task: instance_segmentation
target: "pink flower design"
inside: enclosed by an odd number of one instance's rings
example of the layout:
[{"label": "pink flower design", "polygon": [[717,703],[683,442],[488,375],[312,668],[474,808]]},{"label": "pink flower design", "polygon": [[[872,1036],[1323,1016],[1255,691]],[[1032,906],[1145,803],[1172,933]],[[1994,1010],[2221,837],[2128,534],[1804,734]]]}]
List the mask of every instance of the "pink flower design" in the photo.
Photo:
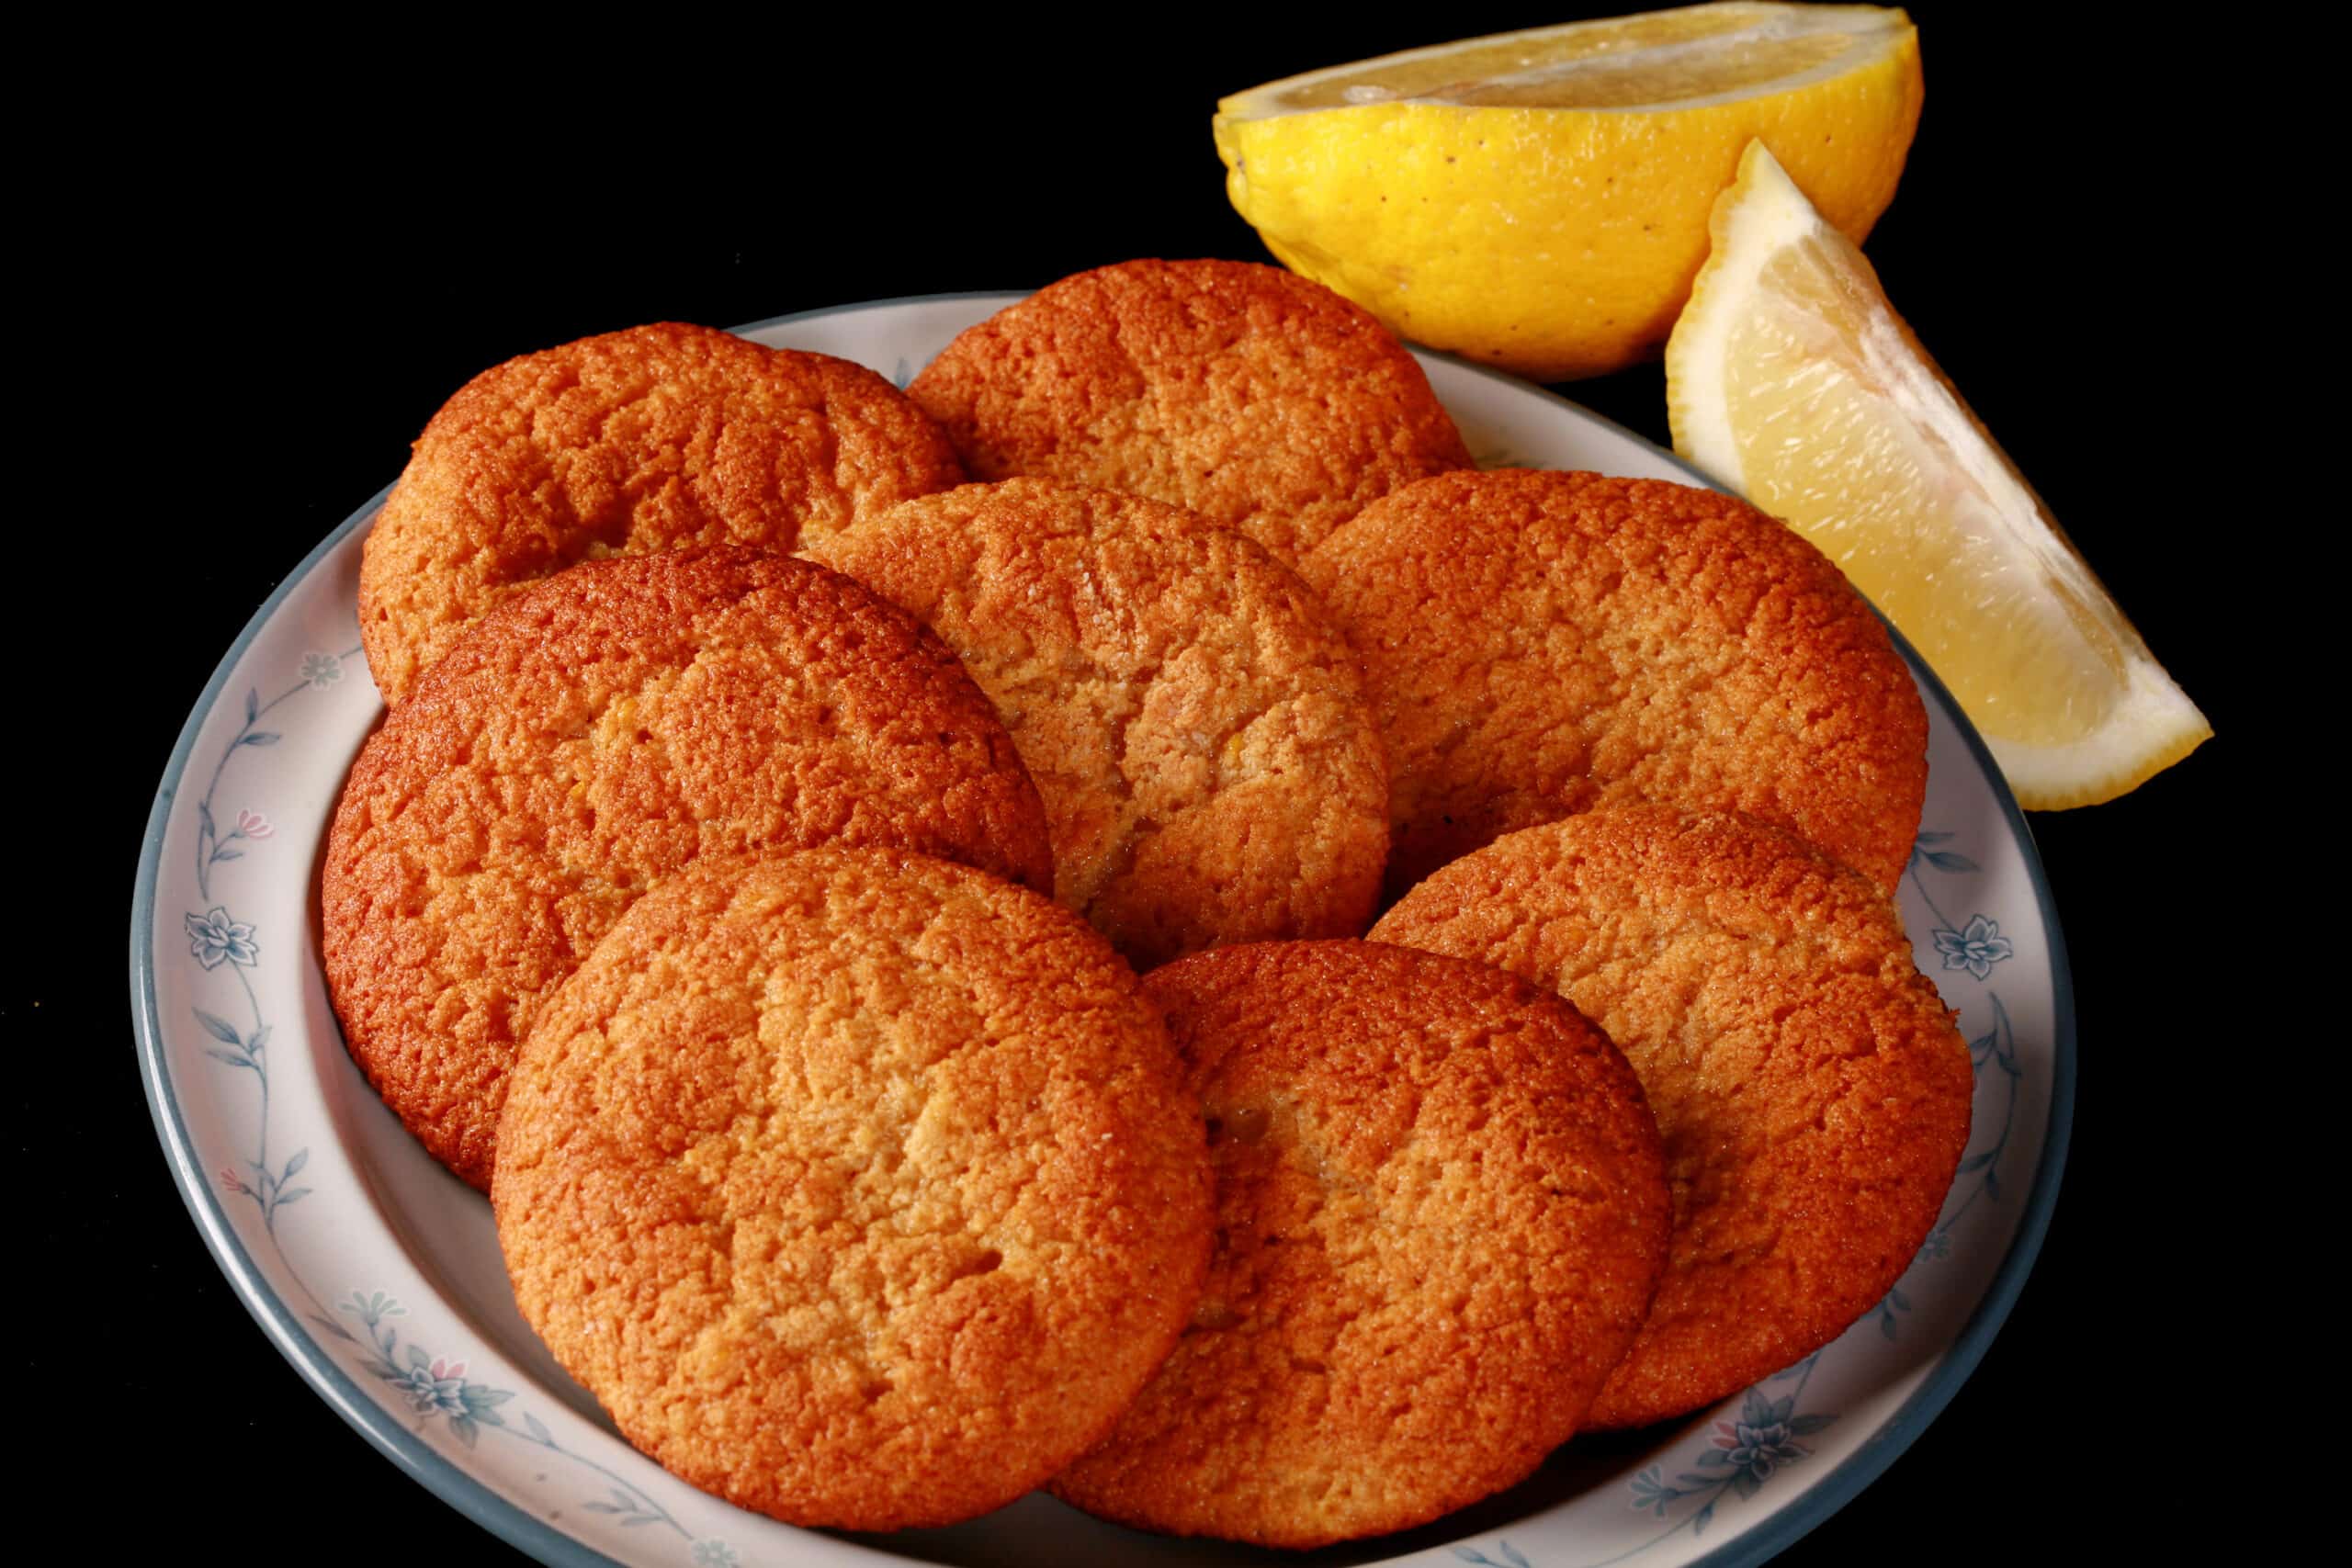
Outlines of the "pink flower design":
[{"label": "pink flower design", "polygon": [[256,840],[270,838],[274,833],[274,827],[262,813],[241,808],[236,818],[234,836]]},{"label": "pink flower design", "polygon": [[224,1166],[217,1173],[219,1179],[226,1190],[232,1194],[243,1194],[247,1190],[232,1168]]},{"label": "pink flower design", "polygon": [[468,1363],[462,1359],[452,1361],[442,1359],[435,1359],[429,1368],[432,1378],[437,1382],[448,1380],[462,1380],[467,1369]]}]

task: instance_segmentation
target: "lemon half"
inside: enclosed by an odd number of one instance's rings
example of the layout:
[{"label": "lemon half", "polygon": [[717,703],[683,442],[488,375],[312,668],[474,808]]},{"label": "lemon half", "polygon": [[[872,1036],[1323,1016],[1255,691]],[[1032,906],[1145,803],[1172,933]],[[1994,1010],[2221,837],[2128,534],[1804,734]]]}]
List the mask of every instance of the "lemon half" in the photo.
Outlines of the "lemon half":
[{"label": "lemon half", "polygon": [[2130,791],[2211,736],[2206,718],[2163,669],[2043,505],[1891,307],[1868,260],[1810,203],[1767,149],[1756,144],[1712,213],[1713,249],[1666,351],[1669,420],[1677,450],[1712,476],[1806,535],[1902,629],[1977,725],[2023,806],[2043,809],[2093,804]]},{"label": "lemon half", "polygon": [[1708,248],[1708,213],[1750,139],[1763,139],[1835,225],[1859,242],[1892,199],[1918,118],[1923,94],[1917,34],[1903,11],[1871,6],[1717,4],[1465,40],[1332,68],[1261,86],[1222,100],[1214,128],[1233,204],[1283,263],[1365,306],[1399,335],[1544,381],[1602,373],[1652,355],[1665,340]]}]

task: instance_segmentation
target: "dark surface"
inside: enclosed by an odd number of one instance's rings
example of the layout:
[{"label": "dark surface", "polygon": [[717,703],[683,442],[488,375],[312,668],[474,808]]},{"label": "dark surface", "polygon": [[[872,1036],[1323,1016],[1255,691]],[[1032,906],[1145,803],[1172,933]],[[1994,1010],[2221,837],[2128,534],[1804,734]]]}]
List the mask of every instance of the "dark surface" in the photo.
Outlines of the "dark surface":
[{"label": "dark surface", "polygon": [[[651,101],[601,76],[593,92],[520,65],[358,84],[340,75],[164,70],[137,103],[141,154],[132,165],[44,164],[36,196],[98,193],[86,221],[54,228],[57,299],[107,328],[93,353],[122,378],[88,405],[85,491],[129,500],[42,521],[73,546],[102,543],[120,643],[111,651],[35,635],[83,725],[98,714],[112,765],[58,784],[22,757],[20,826],[74,934],[11,966],[0,1002],[16,1057],[24,1247],[55,1296],[18,1306],[19,1399],[41,1413],[48,1461],[115,1472],[135,1448],[139,1477],[103,1521],[107,1558],[234,1538],[266,1558],[498,1560],[503,1550],[378,1459],[271,1351],[208,1258],[153,1146],[135,1071],[119,957],[140,823],[186,709],[256,604],[315,541],[399,469],[413,432],[468,375],[508,355],[657,317],[727,324],[830,303],[936,290],[1023,287],[1136,254],[1262,255],[1225,201],[1206,121],[1216,93],[1334,61],[1567,14],[1459,6],[1421,26],[1331,19],[1160,35],[1075,66],[1040,64],[993,29],[909,40],[886,28],[859,44],[729,43],[730,75],[702,83],[627,39],[611,46],[661,79]],[[2098,1515],[2124,1479],[2132,1422],[2164,1426],[2132,1317],[2156,1309],[2122,1281],[2170,1254],[2177,1214],[2152,1195],[2211,1109],[2185,1074],[2178,921],[2222,896],[2217,822],[2245,714],[2212,550],[2181,548],[2184,459],[2203,415],[2174,391],[2182,339],[2118,302],[2151,212],[2166,209],[2172,171],[2148,154],[2127,59],[1987,6],[1920,6],[1929,100],[1902,192],[1868,246],[1897,304],[2043,494],[2222,738],[2122,802],[2034,820],[2073,951],[2084,1035],[2073,1160],[2041,1266],[1973,1381],[1884,1478],[1784,1557],[1789,1563],[1990,1557],[2020,1543],[2015,1500],[2063,1475],[2086,1504],[2033,1529],[2041,1548],[2130,1527]],[[1662,376],[1652,367],[1568,389],[1577,400],[1663,441]],[[2164,1316],[2193,1323],[2216,1308],[2195,1269],[2165,1271]],[[293,1508],[334,1518],[329,1540],[274,1540],[270,1520]],[[2165,264],[2193,272],[2205,239],[2190,225]],[[519,108],[493,86],[528,85]]]}]

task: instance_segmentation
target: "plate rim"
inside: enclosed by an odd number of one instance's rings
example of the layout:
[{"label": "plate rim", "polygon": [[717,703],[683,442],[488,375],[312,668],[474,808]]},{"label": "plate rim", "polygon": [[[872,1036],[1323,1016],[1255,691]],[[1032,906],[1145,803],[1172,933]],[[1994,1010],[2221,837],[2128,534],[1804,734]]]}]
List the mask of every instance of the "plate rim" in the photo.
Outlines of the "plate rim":
[{"label": "plate rim", "polygon": [[[208,1250],[266,1338],[336,1415],[413,1481],[494,1537],[557,1568],[626,1568],[615,1559],[552,1527],[441,1454],[362,1392],[265,1280],[204,1174],[175,1094],[163,1044],[153,956],[155,892],[169,814],[200,730],[240,660],[291,592],[385,502],[394,486],[387,483],[346,516],[287,573],[242,626],[196,699],[166,760],[142,835],[130,906],[129,978],[135,1048],[148,1109],[172,1179]],[[1971,1377],[2014,1307],[2043,1244],[2057,1201],[2071,1144],[2077,1065],[2076,1016],[2069,955],[2052,888],[2030,828],[1988,747],[1947,688],[1892,623],[1885,623],[1897,651],[1948,715],[1979,768],[1993,781],[2001,813],[2018,843],[2048,942],[2052,1004],[2052,1080],[2044,1143],[2016,1232],[1988,1286],[1926,1381],[1878,1427],[1862,1447],[1799,1499],[1692,1562],[1706,1568],[1747,1568],[1777,1555],[1843,1507],[1904,1454]],[[1681,457],[1616,422],[1546,388],[1440,351],[1416,349],[1458,368],[1539,397],[1634,442],[1710,490],[1721,488]],[[980,289],[889,297],[788,312],[728,328],[738,334],[859,310],[957,300],[1024,298],[1027,291]]]}]

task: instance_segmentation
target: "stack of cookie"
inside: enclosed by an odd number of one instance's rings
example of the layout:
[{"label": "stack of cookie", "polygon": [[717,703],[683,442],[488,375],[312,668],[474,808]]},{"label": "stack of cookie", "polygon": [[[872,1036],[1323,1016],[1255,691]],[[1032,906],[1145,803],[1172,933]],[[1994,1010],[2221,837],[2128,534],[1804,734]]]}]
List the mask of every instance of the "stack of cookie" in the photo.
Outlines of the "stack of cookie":
[{"label": "stack of cookie", "polygon": [[324,856],[322,957],[354,1060],[429,1151],[491,1198],[522,1312],[633,1443],[697,1486],[795,1523],[880,1529],[969,1518],[1043,1484],[1079,1507],[1143,1529],[1303,1547],[1411,1527],[1515,1483],[1580,1428],[1642,1426],[1698,1409],[1826,1343],[1884,1292],[1931,1225],[1967,1134],[1969,1058],[1889,902],[1925,791],[1925,713],[1886,633],[1828,561],[1781,525],[1712,491],[1580,474],[1477,471],[1413,358],[1363,311],[1290,273],[1239,264],[1136,262],[1068,278],[962,334],[903,394],[859,367],[679,325],[614,333],[516,360],[477,378],[435,416],[366,544],[361,627],[389,715],[354,764]]}]

